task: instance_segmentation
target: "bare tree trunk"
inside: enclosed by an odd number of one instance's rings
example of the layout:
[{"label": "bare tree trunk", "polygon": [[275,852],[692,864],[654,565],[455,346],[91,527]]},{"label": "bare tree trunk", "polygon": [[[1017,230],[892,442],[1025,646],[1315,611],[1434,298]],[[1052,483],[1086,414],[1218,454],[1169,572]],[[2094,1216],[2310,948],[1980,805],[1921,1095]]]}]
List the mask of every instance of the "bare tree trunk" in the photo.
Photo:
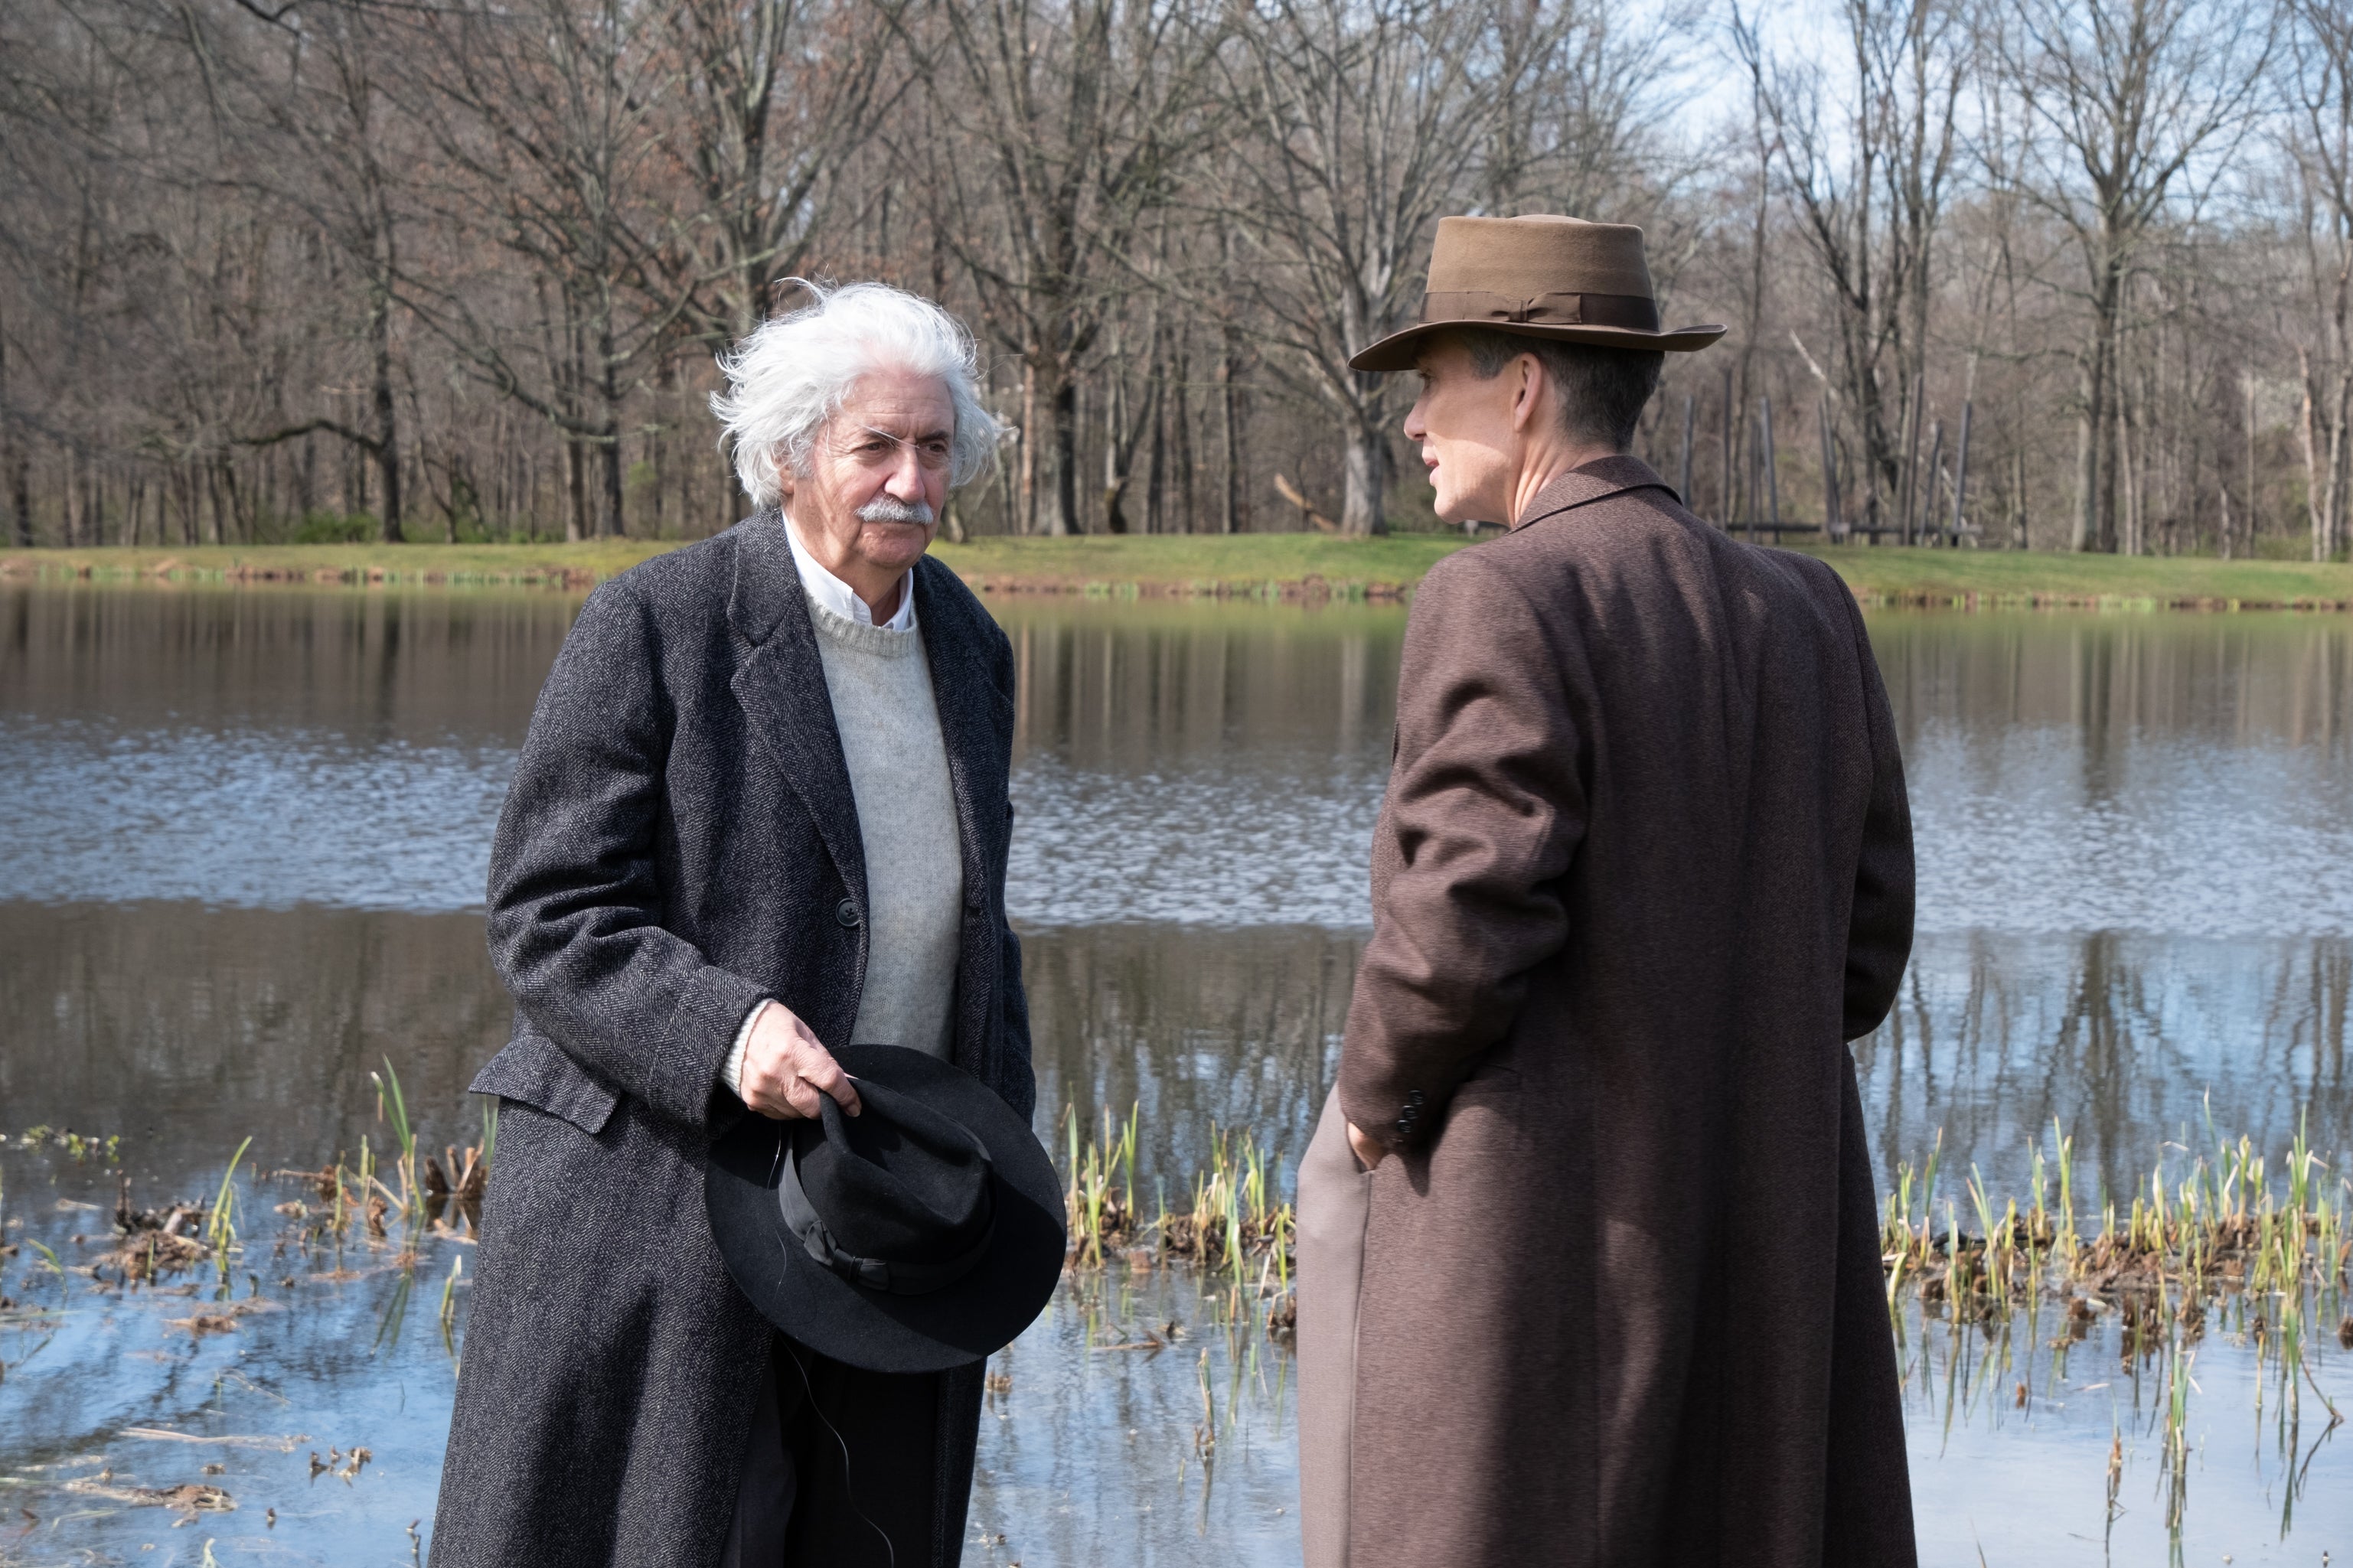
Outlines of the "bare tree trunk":
[{"label": "bare tree trunk", "polygon": [[1695,395],[1686,391],[1683,402],[1680,450],[1679,480],[1679,499],[1684,507],[1696,510],[1692,488],[1695,409]]},{"label": "bare tree trunk", "polygon": [[1841,511],[1840,485],[1836,456],[1836,441],[1829,396],[1827,389],[1820,395],[1818,418],[1824,491],[1824,539],[1829,542],[1843,541],[1845,532]]},{"label": "bare tree trunk", "polygon": [[4,322],[0,322],[0,461],[5,461],[12,481],[16,541],[20,549],[33,547],[30,492],[29,458],[26,452],[24,438],[10,412],[8,391],[6,337]]},{"label": "bare tree trunk", "polygon": [[565,438],[566,493],[566,542],[580,543],[586,536],[587,499],[584,453],[580,437],[567,435]]},{"label": "bare tree trunk", "polygon": [[2141,554],[2138,480],[2133,458],[2130,413],[2120,384],[2116,403],[2115,440],[2117,463],[2122,481],[2122,523],[2119,552],[2127,555]]},{"label": "bare tree trunk", "polygon": [[1172,422],[1179,521],[1175,531],[1191,534],[1198,530],[1196,449],[1189,382],[1189,339],[1180,331],[1174,374]]},{"label": "bare tree trunk", "polygon": [[2079,553],[2100,549],[2100,533],[2105,519],[2099,490],[2106,474],[2100,449],[2105,412],[2105,339],[2095,326],[2094,342],[2081,369],[2075,483],[2076,501],[2070,548]]},{"label": "bare tree trunk", "polygon": [[83,482],[84,458],[78,443],[69,439],[66,446],[63,536],[68,548],[79,548],[85,544],[85,488]]},{"label": "bare tree trunk", "polygon": [[[1382,510],[1382,483],[1387,435],[1377,427],[1360,427],[1352,432],[1344,450],[1344,497],[1341,521],[1343,533],[1362,538],[1388,532]],[[1497,519],[1507,524],[1512,519]]]},{"label": "bare tree trunk", "polygon": [[1219,365],[1219,377],[1221,447],[1225,481],[1221,497],[1219,533],[1229,535],[1242,531],[1246,521],[1245,466],[1236,378],[1236,349],[1232,331],[1228,330]]},{"label": "bare tree trunk", "polygon": [[12,497],[16,542],[20,548],[32,549],[34,542],[29,458],[19,444],[11,460]]},{"label": "bare tree trunk", "polygon": [[607,538],[625,537],[624,463],[619,419],[617,414],[607,422],[598,442],[604,506],[599,520],[598,535]]},{"label": "bare tree trunk", "polygon": [[379,469],[383,505],[380,521],[380,539],[386,543],[400,543],[404,537],[401,480],[390,340],[390,300],[388,293],[379,289],[373,300],[369,323],[373,368],[372,396],[375,417],[375,456]]},{"label": "bare tree trunk", "polygon": [[1150,437],[1147,455],[1145,532],[1155,534],[1166,531],[1165,505],[1165,487],[1168,459],[1167,423],[1169,417],[1166,401],[1159,394],[1163,374],[1158,348],[1158,337],[1155,332],[1150,416]]},{"label": "bare tree trunk", "polygon": [[1728,367],[1722,372],[1721,399],[1722,428],[1718,526],[1729,531],[1736,521],[1736,486],[1735,464],[1736,413],[1734,399],[1733,371]]},{"label": "bare tree trunk", "polygon": [[2299,437],[2306,475],[2310,540],[2313,561],[2321,562],[2329,559],[2333,539],[2333,471],[2324,484],[2321,459],[2322,442],[2317,429],[2319,394],[2315,383],[2309,346],[2298,344],[2301,393]]},{"label": "bare tree trunk", "polygon": [[1048,533],[1060,538],[1081,532],[1077,491],[1079,463],[1079,437],[1078,387],[1074,379],[1062,376],[1049,393],[1053,434],[1054,481],[1053,510],[1048,521]]},{"label": "bare tree trunk", "polygon": [[2242,387],[2244,414],[2244,456],[2246,529],[2250,556],[2256,554],[2260,534],[2259,473],[2256,459],[2257,432],[2257,382],[2252,372],[2242,374]]},{"label": "bare tree trunk", "polygon": [[1965,510],[1966,489],[1972,434],[1973,402],[1964,401],[1956,454],[1953,485],[1953,500],[1947,542],[1953,547],[1958,548],[1966,523]]},{"label": "bare tree trunk", "polygon": [[1021,405],[1019,511],[1014,531],[1025,536],[1036,532],[1039,451],[1039,404],[1034,357],[1025,353],[1022,371],[1022,401]]}]

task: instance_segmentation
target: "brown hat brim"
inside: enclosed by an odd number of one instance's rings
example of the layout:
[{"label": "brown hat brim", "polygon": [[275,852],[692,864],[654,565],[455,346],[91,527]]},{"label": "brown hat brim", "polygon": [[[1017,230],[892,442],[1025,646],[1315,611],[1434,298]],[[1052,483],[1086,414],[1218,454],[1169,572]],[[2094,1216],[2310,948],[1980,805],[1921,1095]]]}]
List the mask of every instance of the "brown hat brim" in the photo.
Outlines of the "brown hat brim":
[{"label": "brown hat brim", "polygon": [[1695,352],[1716,342],[1728,330],[1726,326],[1707,324],[1655,331],[1596,324],[1521,323],[1456,319],[1417,324],[1377,341],[1354,355],[1347,363],[1350,370],[1367,372],[1400,372],[1414,369],[1425,339],[1448,331],[1479,330],[1536,339],[1585,343],[1596,346],[1681,353]]}]

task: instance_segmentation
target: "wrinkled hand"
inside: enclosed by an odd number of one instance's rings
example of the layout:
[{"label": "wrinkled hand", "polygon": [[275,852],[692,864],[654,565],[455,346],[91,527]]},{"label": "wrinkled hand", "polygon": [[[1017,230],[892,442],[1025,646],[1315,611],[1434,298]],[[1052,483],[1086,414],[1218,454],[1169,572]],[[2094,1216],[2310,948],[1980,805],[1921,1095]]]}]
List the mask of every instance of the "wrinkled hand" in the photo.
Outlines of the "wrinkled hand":
[{"label": "wrinkled hand", "polygon": [[1346,1125],[1348,1142],[1357,1160],[1367,1172],[1376,1168],[1388,1153],[1387,1147],[1369,1136],[1350,1121]]},{"label": "wrinkled hand", "polygon": [[771,1002],[763,1009],[747,1041],[739,1083],[740,1095],[750,1109],[772,1119],[814,1118],[819,1114],[820,1094],[833,1098],[847,1114],[857,1115],[862,1108],[852,1081],[807,1026],[781,1003]]}]

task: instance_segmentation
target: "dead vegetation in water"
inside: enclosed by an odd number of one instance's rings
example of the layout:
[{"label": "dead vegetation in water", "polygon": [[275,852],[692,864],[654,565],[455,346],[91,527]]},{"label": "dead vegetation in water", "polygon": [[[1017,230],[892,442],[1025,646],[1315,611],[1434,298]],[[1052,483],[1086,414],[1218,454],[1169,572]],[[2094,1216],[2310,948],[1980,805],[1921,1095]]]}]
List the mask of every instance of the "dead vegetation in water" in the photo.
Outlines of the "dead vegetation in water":
[{"label": "dead vegetation in water", "polygon": [[[1903,1300],[1908,1286],[1923,1339],[1941,1335],[1950,1367],[2012,1364],[2011,1335],[2023,1324],[2032,1351],[2046,1301],[2064,1302],[2050,1351],[2052,1376],[2063,1379],[2069,1353],[2110,1322],[2122,1371],[2139,1387],[2154,1382],[2163,1522],[2178,1545],[2198,1448],[2190,1428],[2196,1363],[2209,1336],[2221,1334],[2255,1357],[2258,1411],[2270,1397],[2289,1478],[2282,1531],[2319,1443],[2345,1420],[2307,1354],[2333,1319],[2339,1347],[2353,1351],[2353,1316],[2345,1313],[2353,1241],[2346,1233],[2350,1184],[2315,1154],[2302,1129],[2281,1165],[2257,1152],[2251,1140],[2217,1137],[2209,1120],[2207,1152],[2179,1150],[2116,1194],[2102,1194],[2091,1231],[2076,1192],[2073,1140],[2058,1126],[2032,1151],[2026,1194],[1996,1202],[1974,1166],[1959,1193],[1937,1200],[1941,1140],[1924,1168],[1901,1165],[1880,1226],[1889,1310],[1900,1347],[1908,1339]],[[2301,1418],[2307,1390],[2325,1419],[2299,1461]],[[2111,1450],[2108,1506],[2116,1518],[2122,1436]],[[2027,1408],[2032,1390],[2021,1379],[2014,1400]],[[1947,1384],[1948,1419],[1956,1392]]]},{"label": "dead vegetation in water", "polygon": [[2002,1316],[2023,1297],[2041,1289],[2073,1295],[2140,1323],[2150,1298],[2171,1301],[2176,1317],[2194,1330],[2211,1300],[2228,1292],[2254,1295],[2342,1284],[2353,1252],[2347,1227],[2348,1184],[2315,1154],[2301,1129],[2281,1172],[2242,1137],[2234,1143],[2215,1136],[2211,1149],[2168,1171],[2163,1163],[2131,1184],[2128,1199],[2105,1197],[2093,1235],[2081,1230],[2072,1138],[2054,1126],[2048,1157],[2040,1142],[2031,1153],[2027,1194],[1996,1202],[1974,1166],[1959,1194],[1938,1195],[1941,1142],[1922,1169],[1902,1163],[1881,1220],[1882,1247],[1891,1303],[1905,1285],[1959,1318]]},{"label": "dead vegetation in water", "polygon": [[63,1489],[66,1492],[134,1506],[164,1507],[190,1520],[199,1513],[235,1511],[237,1505],[232,1496],[221,1488],[207,1484],[184,1484],[166,1489],[147,1488],[117,1483],[98,1477],[68,1481]]},{"label": "dead vegetation in water", "polygon": [[[289,1306],[263,1296],[263,1272],[289,1291],[302,1283],[341,1285],[386,1272],[400,1277],[376,1342],[398,1333],[421,1248],[428,1239],[469,1243],[474,1238],[495,1147],[495,1112],[484,1107],[480,1142],[444,1148],[440,1158],[422,1153],[409,1123],[399,1079],[388,1062],[376,1082],[379,1117],[392,1135],[380,1158],[374,1137],[362,1137],[356,1162],[343,1153],[319,1169],[260,1170],[247,1159],[254,1140],[239,1142],[209,1194],[149,1205],[137,1202],[130,1176],[119,1175],[105,1249],[89,1262],[70,1263],[37,1238],[23,1241],[37,1257],[25,1285],[56,1284],[58,1298],[22,1302],[0,1294],[0,1320],[15,1324],[56,1315],[73,1293],[142,1292],[159,1298],[206,1297],[205,1305],[164,1320],[166,1326],[198,1339],[236,1333],[246,1318]],[[116,1142],[55,1134],[43,1127],[0,1143],[29,1149],[59,1149],[76,1159],[101,1150],[111,1158]],[[456,1354],[456,1295],[463,1270],[460,1251],[441,1285],[437,1316],[447,1349]],[[269,1205],[269,1215],[285,1223],[275,1237],[262,1243],[250,1206],[264,1196],[265,1183],[293,1184],[299,1194]],[[60,1198],[58,1208],[103,1212],[101,1205]],[[0,1262],[17,1255],[19,1243],[0,1244]]]},{"label": "dead vegetation in water", "polygon": [[1272,1274],[1282,1291],[1289,1289],[1295,1216],[1290,1202],[1277,1202],[1269,1169],[1276,1163],[1250,1131],[1210,1127],[1208,1168],[1192,1176],[1188,1200],[1172,1208],[1164,1187],[1157,1194],[1156,1215],[1145,1220],[1134,1189],[1140,1107],[1121,1122],[1102,1112],[1097,1135],[1084,1138],[1074,1106],[1063,1118],[1069,1180],[1064,1197],[1072,1268],[1100,1267],[1116,1255],[1132,1268],[1145,1269],[1175,1260],[1246,1279],[1253,1264]]}]

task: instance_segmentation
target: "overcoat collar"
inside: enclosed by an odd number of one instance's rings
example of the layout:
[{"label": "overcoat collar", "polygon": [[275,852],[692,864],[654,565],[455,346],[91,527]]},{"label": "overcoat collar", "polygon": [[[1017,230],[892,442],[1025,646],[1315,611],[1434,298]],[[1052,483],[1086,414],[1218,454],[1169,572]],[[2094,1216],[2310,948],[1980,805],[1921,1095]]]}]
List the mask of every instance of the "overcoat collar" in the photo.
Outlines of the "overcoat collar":
[{"label": "overcoat collar", "polygon": [[1631,490],[1657,489],[1674,498],[1676,492],[1642,461],[1629,455],[1614,455],[1592,460],[1554,479],[1540,489],[1513,527],[1515,531],[1535,521]]},{"label": "overcoat collar", "polygon": [[832,859],[859,910],[869,908],[862,845],[852,787],[802,584],[786,540],[781,514],[771,508],[739,525],[734,579],[727,611],[732,626],[753,647],[737,667],[731,687],[753,726],[804,802]]}]

